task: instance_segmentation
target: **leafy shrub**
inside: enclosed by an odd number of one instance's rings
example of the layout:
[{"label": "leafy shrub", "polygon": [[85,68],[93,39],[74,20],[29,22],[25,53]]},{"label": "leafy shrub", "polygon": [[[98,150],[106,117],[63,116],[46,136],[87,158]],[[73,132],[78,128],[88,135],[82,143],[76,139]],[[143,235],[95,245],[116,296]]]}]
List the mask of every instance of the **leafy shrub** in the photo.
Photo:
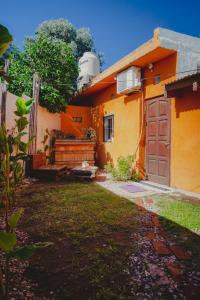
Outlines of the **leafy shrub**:
[{"label": "leafy shrub", "polygon": [[111,172],[113,168],[113,166],[111,162],[107,162],[107,163],[104,167],[104,169],[107,171],[105,172],[111,173]]},{"label": "leafy shrub", "polygon": [[106,166],[107,170],[109,170],[111,173],[112,178],[115,180],[122,181],[126,181],[131,179],[132,177],[132,169],[133,157],[134,156],[130,155],[126,157],[121,156],[118,158],[116,167],[112,167],[112,165],[108,163]]}]

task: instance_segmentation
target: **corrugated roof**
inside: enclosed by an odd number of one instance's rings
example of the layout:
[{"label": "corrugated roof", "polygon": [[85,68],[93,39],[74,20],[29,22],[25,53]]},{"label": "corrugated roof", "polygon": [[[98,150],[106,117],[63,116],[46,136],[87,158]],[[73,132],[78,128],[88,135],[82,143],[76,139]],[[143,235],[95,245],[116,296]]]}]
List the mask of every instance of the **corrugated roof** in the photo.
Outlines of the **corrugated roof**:
[{"label": "corrugated roof", "polygon": [[187,75],[183,77],[176,79],[166,84],[166,86],[168,86],[178,82],[183,81],[188,79],[192,79],[194,77],[196,80],[196,77],[199,77],[200,80],[200,71],[198,71],[192,74]]}]

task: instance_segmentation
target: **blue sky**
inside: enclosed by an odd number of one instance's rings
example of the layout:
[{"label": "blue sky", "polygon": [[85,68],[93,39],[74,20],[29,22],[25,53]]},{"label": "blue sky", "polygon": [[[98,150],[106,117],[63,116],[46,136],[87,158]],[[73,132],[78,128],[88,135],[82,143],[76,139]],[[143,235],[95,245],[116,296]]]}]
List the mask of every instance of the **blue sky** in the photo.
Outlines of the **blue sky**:
[{"label": "blue sky", "polygon": [[81,1],[69,0],[9,0],[7,1],[2,1],[0,7],[0,23],[8,27],[13,36],[17,46],[22,47],[24,38],[26,36],[32,35],[39,24],[44,20],[60,18],[66,18],[77,27],[89,27],[95,39],[96,48],[104,53],[105,59],[105,63],[104,68],[108,67],[148,39],[152,37],[152,32],[155,27],[163,27],[200,37],[200,24],[199,20],[200,4],[199,0],[182,1],[174,0],[163,1],[151,0],[102,0],[96,1],[87,0]]}]

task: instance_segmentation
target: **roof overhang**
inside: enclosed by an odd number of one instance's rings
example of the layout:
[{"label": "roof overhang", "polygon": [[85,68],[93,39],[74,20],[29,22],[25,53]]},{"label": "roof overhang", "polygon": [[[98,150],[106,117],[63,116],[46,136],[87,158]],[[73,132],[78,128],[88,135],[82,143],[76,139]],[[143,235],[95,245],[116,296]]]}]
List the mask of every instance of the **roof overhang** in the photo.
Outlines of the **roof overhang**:
[{"label": "roof overhang", "polygon": [[143,68],[149,64],[149,63],[153,63],[171,55],[177,52],[180,46],[180,41],[184,43],[184,47],[190,47],[190,45],[195,38],[178,33],[162,28],[156,28],[154,32],[153,38],[148,41],[136,49],[104,71],[96,76],[91,82],[89,86],[85,87],[79,94],[74,97],[72,101],[74,104],[78,104],[84,101],[86,105],[88,97],[102,90],[116,82],[116,75],[120,72],[131,66],[134,66]]}]

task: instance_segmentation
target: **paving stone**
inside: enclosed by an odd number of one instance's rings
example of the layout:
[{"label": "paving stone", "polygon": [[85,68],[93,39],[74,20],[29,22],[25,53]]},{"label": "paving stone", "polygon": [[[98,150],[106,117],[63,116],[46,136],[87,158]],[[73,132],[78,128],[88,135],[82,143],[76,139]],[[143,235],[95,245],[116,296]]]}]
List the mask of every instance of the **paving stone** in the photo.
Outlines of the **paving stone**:
[{"label": "paving stone", "polygon": [[178,264],[175,262],[167,262],[166,265],[168,269],[172,275],[173,276],[176,278],[180,278],[184,271],[183,272],[183,267]]},{"label": "paving stone", "polygon": [[183,287],[183,290],[185,298],[191,300],[199,300],[200,296],[199,298],[200,292],[200,287],[196,287],[191,284],[189,285],[187,285]]},{"label": "paving stone", "polygon": [[161,227],[159,233],[161,236],[162,237],[167,240],[169,240],[169,234],[163,229]]},{"label": "paving stone", "polygon": [[160,241],[153,241],[153,246],[155,250],[157,253],[157,254],[162,255],[167,255],[171,253],[170,249],[169,249],[165,243]]},{"label": "paving stone", "polygon": [[148,198],[144,201],[146,201],[146,203],[150,205],[154,203],[154,200],[152,198]]},{"label": "paving stone", "polygon": [[157,215],[153,215],[152,220],[152,221],[154,225],[154,226],[159,227],[161,226],[159,218]]},{"label": "paving stone", "polygon": [[170,248],[177,258],[181,260],[190,260],[192,257],[192,255],[183,248],[181,246],[175,245],[171,245]]},{"label": "paving stone", "polygon": [[139,198],[135,200],[136,205],[137,205],[139,210],[144,210],[144,204],[142,199]]},{"label": "paving stone", "polygon": [[153,231],[149,231],[148,233],[147,231],[146,237],[147,239],[152,240],[156,239],[156,235]]},{"label": "paving stone", "polygon": [[157,276],[161,278],[165,277],[166,274],[165,273],[158,265],[151,263],[149,263],[148,266],[149,271],[152,277],[157,277]]}]

